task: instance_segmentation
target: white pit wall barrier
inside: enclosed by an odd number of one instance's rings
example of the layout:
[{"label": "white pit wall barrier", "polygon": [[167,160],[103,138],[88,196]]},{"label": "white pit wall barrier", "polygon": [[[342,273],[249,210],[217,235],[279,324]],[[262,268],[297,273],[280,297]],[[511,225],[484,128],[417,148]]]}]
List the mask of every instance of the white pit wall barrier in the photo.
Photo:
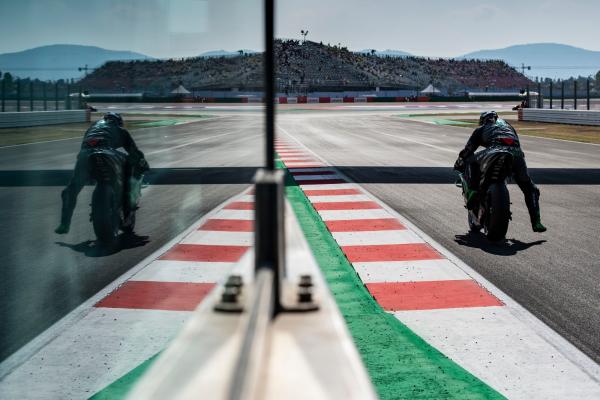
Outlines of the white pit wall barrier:
[{"label": "white pit wall barrier", "polygon": [[523,121],[543,122],[554,123],[568,124],[583,125],[600,126],[600,111],[594,110],[575,110],[553,109],[541,109],[527,108],[519,111],[519,119]]},{"label": "white pit wall barrier", "polygon": [[69,123],[75,123],[90,122],[90,113],[86,110],[65,110],[63,111],[44,111],[22,112],[0,112],[0,128],[5,128],[24,127],[50,125]]}]

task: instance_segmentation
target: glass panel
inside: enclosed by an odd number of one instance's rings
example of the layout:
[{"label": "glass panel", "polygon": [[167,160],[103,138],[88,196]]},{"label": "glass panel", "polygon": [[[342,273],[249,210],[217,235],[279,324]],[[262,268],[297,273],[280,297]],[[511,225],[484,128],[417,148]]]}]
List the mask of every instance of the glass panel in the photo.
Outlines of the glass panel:
[{"label": "glass panel", "polygon": [[[66,0],[49,2],[23,1],[0,4],[0,73],[2,109],[0,116],[0,229],[0,361],[25,362],[0,385],[5,390],[19,388],[21,399],[39,392],[44,384],[57,398],[88,397],[161,350],[214,283],[223,278],[252,242],[252,195],[230,200],[249,188],[257,167],[264,165],[264,130],[262,53],[264,40],[262,0],[139,0],[88,2]],[[44,349],[44,361],[31,356],[56,335],[60,336]],[[207,215],[225,202],[231,206],[229,212]],[[30,370],[38,371],[25,380]]]}]

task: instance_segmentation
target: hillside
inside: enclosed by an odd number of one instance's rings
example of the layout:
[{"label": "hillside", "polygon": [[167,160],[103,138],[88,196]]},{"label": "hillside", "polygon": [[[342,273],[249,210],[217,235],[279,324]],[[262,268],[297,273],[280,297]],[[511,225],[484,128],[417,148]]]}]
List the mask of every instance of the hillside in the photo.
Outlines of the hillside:
[{"label": "hillside", "polygon": [[567,45],[552,43],[537,43],[533,44],[516,45],[501,49],[477,51],[458,57],[462,59],[500,59],[511,65],[518,67],[522,63],[532,67],[530,71],[526,71],[526,75],[555,78],[566,79],[572,76],[594,76],[600,69],[600,51],[592,51]]},{"label": "hillside", "polygon": [[85,71],[78,71],[78,68],[86,65],[90,68],[96,68],[110,60],[152,59],[145,55],[129,51],[121,51],[109,50],[93,46],[58,44],[29,49],[20,52],[0,54],[0,72],[8,72],[17,77],[30,78],[44,80],[50,80],[79,78],[84,75]]},{"label": "hillside", "polygon": [[[501,61],[485,61],[423,58],[410,56],[404,57],[386,57],[352,52],[343,47],[325,45],[308,41],[302,44],[297,40],[276,41],[278,90],[283,91],[288,90],[326,90],[383,87],[392,88],[421,89],[431,82],[445,91],[457,93],[466,89],[482,89],[498,90],[523,88],[529,81],[525,77]],[[121,90],[165,94],[181,83],[188,89],[197,89],[262,88],[262,53],[220,57],[197,57],[193,58],[149,61],[109,62],[82,80],[83,87],[92,91],[112,92]]]}]

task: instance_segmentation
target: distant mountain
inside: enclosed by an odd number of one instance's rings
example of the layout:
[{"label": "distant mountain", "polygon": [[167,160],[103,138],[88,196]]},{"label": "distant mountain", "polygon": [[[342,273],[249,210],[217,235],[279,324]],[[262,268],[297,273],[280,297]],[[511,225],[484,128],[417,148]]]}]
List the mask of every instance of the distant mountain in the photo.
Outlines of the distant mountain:
[{"label": "distant mountain", "polygon": [[375,55],[379,56],[383,56],[400,57],[412,56],[412,54],[403,51],[387,49],[388,50],[379,51],[375,49],[365,49],[357,52],[358,53],[365,54],[369,54],[374,50],[375,50]]},{"label": "distant mountain", "polygon": [[503,49],[483,50],[469,53],[457,58],[464,59],[500,59],[519,69],[523,63],[527,66],[531,66],[531,70],[526,70],[525,74],[531,77],[545,77],[566,79],[572,76],[594,76],[600,69],[600,51],[592,51],[563,44],[549,43],[536,43],[511,46]]},{"label": "distant mountain", "polygon": [[[239,55],[239,51],[230,51],[222,50],[223,49],[219,50],[208,51],[200,54],[199,57],[204,57],[208,58],[213,57],[230,57],[237,56]],[[242,50],[244,54],[254,54],[258,52],[254,50],[244,49],[240,49]]]},{"label": "distant mountain", "polygon": [[20,52],[0,54],[0,72],[9,72],[15,76],[24,78],[28,77],[49,80],[79,78],[84,75],[86,71],[78,71],[78,68],[87,66],[91,69],[99,67],[107,61],[118,60],[154,59],[143,54],[127,51],[121,51],[109,50],[93,46],[58,44],[38,47]]}]

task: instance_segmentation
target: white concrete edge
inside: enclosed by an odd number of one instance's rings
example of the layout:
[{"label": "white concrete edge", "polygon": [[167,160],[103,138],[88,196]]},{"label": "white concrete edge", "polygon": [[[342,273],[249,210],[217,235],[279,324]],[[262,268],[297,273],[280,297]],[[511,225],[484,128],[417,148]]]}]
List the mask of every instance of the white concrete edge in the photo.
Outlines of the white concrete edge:
[{"label": "white concrete edge", "polygon": [[0,381],[9,374],[51,342],[67,329],[85,317],[93,307],[94,305],[127,281],[169,249],[182,240],[186,236],[198,228],[206,221],[223,209],[226,204],[244,195],[248,188],[246,188],[239,193],[225,200],[192,224],[175,237],[118,277],[101,290],[57,321],[6,359],[0,365]]},{"label": "white concrete edge", "polygon": [[[516,318],[530,328],[566,358],[592,379],[600,383],[600,365],[538,318],[467,264],[428,235],[415,225],[384,202],[356,183],[336,168],[330,167],[336,169],[338,174],[362,189],[364,193],[380,204],[384,209],[397,218],[407,227],[447,258],[454,263],[462,270],[504,303]],[[278,128],[322,162],[327,162],[311,150],[279,125]]]}]

